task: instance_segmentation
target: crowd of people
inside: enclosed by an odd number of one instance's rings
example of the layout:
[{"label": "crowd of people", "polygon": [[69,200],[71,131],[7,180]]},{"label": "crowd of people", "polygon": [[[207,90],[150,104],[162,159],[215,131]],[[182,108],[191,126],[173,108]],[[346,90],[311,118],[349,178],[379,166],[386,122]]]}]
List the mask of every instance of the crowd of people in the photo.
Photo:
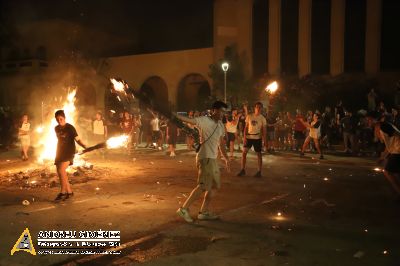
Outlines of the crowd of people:
[{"label": "crowd of people", "polygon": [[[374,131],[367,118],[367,112],[376,111],[382,114],[387,121],[400,128],[399,106],[394,106],[389,110],[382,101],[377,102],[378,96],[372,88],[366,98],[366,108],[356,111],[346,107],[339,101],[335,107],[326,106],[322,113],[318,110],[303,112],[298,108],[294,114],[288,111],[273,112],[263,108],[257,111],[259,107],[255,104],[254,109],[244,104],[239,108],[233,108],[226,112],[222,120],[225,126],[225,141],[229,154],[230,159],[234,159],[234,150],[241,151],[246,145],[246,138],[253,139],[261,138],[262,143],[255,145],[251,139],[249,146],[255,148],[256,152],[263,151],[273,153],[278,150],[285,151],[296,151],[303,155],[310,150],[318,152],[320,160],[324,158],[323,151],[332,151],[336,148],[343,147],[343,152],[348,155],[359,156],[364,156],[368,155],[379,156],[383,149],[383,143],[374,135]],[[100,111],[95,114],[92,119],[78,120],[78,129],[82,134],[83,138],[93,145],[103,141],[110,135],[126,134],[130,136],[127,153],[131,155],[138,146],[143,143],[142,147],[161,150],[168,149],[168,156],[176,157],[176,143],[186,143],[188,150],[193,150],[193,138],[186,135],[165,117],[148,109],[141,112],[138,110],[134,112],[123,111],[106,119]],[[7,149],[18,140],[21,146],[21,158],[25,160],[29,159],[28,150],[30,143],[30,134],[31,126],[28,120],[28,115],[23,115],[16,123],[8,111],[2,109],[0,113],[1,125],[0,131],[3,148]],[[265,137],[252,135],[251,131],[253,127],[246,128],[246,117],[254,113],[260,113],[265,120]],[[184,114],[189,118],[194,118],[202,116],[210,116],[210,110],[205,110],[201,112],[192,110]],[[243,159],[244,166],[247,152],[244,148]],[[188,126],[194,128],[193,124]]]}]

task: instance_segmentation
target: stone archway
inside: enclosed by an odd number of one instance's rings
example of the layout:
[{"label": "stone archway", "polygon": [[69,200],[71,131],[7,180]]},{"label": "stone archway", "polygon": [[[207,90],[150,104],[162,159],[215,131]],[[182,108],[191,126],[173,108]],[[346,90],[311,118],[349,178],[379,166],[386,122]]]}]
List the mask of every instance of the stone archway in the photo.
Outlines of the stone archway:
[{"label": "stone archway", "polygon": [[[170,104],[168,98],[168,88],[165,81],[161,78],[158,76],[153,76],[146,79],[140,88],[140,92],[147,96],[150,99],[151,105],[158,107],[156,108],[160,108],[163,110],[169,110],[170,106]],[[146,108],[145,103],[140,102],[139,104],[140,108]]]},{"label": "stone archway", "polygon": [[196,110],[202,111],[209,108],[209,98],[211,94],[210,86],[207,80],[201,74],[195,73],[191,73],[182,78],[178,86],[178,102],[177,106],[179,111],[183,111]]}]

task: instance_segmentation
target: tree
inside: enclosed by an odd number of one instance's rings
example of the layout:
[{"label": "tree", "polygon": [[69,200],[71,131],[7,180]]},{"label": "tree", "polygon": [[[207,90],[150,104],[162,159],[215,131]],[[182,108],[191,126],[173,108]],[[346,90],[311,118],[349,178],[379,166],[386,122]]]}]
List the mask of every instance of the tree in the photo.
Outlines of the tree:
[{"label": "tree", "polygon": [[250,98],[251,94],[252,83],[251,80],[246,78],[244,70],[244,65],[238,53],[236,45],[232,45],[226,47],[224,51],[224,58],[219,60],[214,64],[209,65],[209,76],[213,81],[214,91],[218,91],[220,96],[224,94],[224,73],[220,65],[224,62],[229,62],[229,68],[227,74],[227,100],[231,102],[233,106],[234,105],[238,105],[238,103],[244,100],[248,100]]}]

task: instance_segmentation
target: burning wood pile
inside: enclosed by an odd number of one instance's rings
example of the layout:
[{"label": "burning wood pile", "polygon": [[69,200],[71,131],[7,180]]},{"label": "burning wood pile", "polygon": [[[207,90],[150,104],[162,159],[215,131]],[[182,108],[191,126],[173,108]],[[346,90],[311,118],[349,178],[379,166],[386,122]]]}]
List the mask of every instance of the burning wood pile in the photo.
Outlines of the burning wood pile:
[{"label": "burning wood pile", "polygon": [[[5,185],[8,187],[13,186],[18,187],[21,189],[44,188],[53,187],[59,186],[59,179],[55,171],[53,171],[48,167],[40,167],[42,168],[29,169],[25,171],[14,172],[8,171],[4,173],[0,174],[0,185]],[[87,164],[83,166],[78,166],[70,169],[72,170],[68,172],[69,179],[72,185],[73,184],[85,183],[92,180],[97,180],[106,176],[110,176],[111,170],[103,167],[98,167],[94,168],[92,164]]]}]

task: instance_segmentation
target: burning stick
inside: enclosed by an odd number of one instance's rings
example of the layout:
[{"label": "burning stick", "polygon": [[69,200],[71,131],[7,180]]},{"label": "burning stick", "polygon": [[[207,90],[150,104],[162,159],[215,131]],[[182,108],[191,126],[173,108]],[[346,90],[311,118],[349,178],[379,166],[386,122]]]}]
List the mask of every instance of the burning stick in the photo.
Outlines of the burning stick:
[{"label": "burning stick", "polygon": [[82,154],[93,151],[99,149],[104,148],[111,149],[118,148],[124,146],[126,146],[129,137],[126,135],[120,135],[122,136],[113,137],[109,139],[105,142],[99,143],[93,146],[87,148],[83,150],[83,151],[79,153]]},{"label": "burning stick", "polygon": [[194,141],[193,145],[197,153],[200,147],[200,137],[198,131],[188,126],[179,119],[171,112],[153,104],[150,98],[142,91],[136,91],[130,87],[125,81],[121,80],[114,79],[110,79],[110,80],[114,87],[114,91],[117,95],[126,109],[129,109],[129,105],[131,104],[131,100],[129,96],[135,97],[144,104],[150,109],[155,111],[163,115],[167,118],[185,133],[188,135],[193,137]]}]

